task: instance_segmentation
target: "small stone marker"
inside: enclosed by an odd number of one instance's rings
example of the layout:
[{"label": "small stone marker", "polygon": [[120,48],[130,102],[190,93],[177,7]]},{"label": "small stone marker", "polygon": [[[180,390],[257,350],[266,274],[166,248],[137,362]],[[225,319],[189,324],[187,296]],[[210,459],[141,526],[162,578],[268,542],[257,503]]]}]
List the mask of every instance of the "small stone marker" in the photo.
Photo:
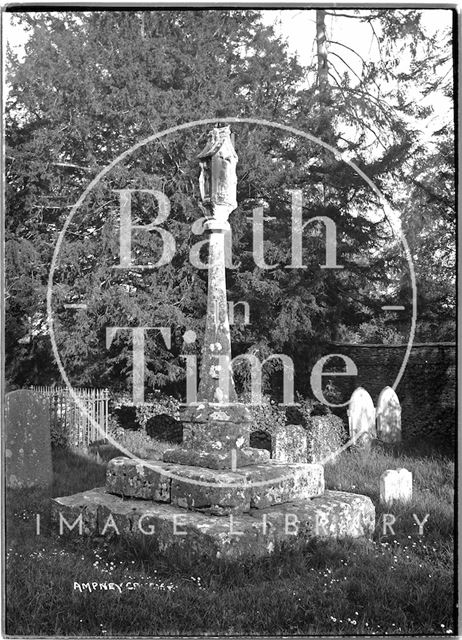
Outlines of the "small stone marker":
[{"label": "small stone marker", "polygon": [[395,443],[401,441],[401,406],[397,395],[391,387],[387,386],[381,392],[378,399],[377,410],[376,414],[377,418],[377,436],[380,441],[387,443]]},{"label": "small stone marker", "polygon": [[307,459],[309,463],[318,463],[325,464],[329,461],[336,461],[344,443],[343,433],[344,429],[343,419],[333,414],[322,416],[311,416],[307,440],[308,444]]},{"label": "small stone marker", "polygon": [[272,439],[272,458],[279,462],[294,463],[307,462],[307,434],[305,429],[300,425],[289,424],[287,425],[281,425],[276,429]]},{"label": "small stone marker", "polygon": [[5,453],[6,459],[6,483],[8,487],[19,488],[50,485],[52,481],[52,472],[49,400],[37,393],[24,389],[7,393],[5,399],[5,423],[6,439]]},{"label": "small stone marker", "polygon": [[398,502],[403,504],[409,502],[412,498],[412,473],[404,468],[394,470],[388,470],[383,473],[380,478],[380,503],[386,505],[390,505]]},{"label": "small stone marker", "polygon": [[376,431],[375,427],[376,411],[370,394],[363,387],[358,387],[353,393],[350,400],[348,409],[349,431],[350,439],[360,448],[365,449],[369,449],[371,445],[372,439],[376,438]]}]

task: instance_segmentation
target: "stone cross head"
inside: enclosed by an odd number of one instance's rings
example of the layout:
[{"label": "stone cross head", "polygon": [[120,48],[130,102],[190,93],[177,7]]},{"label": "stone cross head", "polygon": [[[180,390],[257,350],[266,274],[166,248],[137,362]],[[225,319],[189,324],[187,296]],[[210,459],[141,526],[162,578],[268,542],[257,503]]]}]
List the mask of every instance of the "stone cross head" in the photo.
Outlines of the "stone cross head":
[{"label": "stone cross head", "polygon": [[231,139],[230,126],[212,128],[209,134],[209,138],[205,147],[198,155],[201,171],[199,182],[201,198],[207,212],[207,216],[212,224],[214,223],[227,226],[228,215],[237,207],[237,182],[236,167],[238,158]]}]

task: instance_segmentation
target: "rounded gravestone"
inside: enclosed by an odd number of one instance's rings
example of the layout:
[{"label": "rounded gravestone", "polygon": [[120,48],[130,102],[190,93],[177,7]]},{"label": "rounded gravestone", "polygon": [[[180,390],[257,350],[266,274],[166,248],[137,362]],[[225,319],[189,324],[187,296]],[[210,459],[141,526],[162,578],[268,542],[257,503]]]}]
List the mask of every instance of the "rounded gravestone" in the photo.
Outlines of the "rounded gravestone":
[{"label": "rounded gravestone", "polygon": [[349,429],[350,440],[352,440],[354,444],[360,448],[366,449],[370,448],[372,440],[376,438],[376,430],[375,425],[376,411],[370,394],[363,387],[358,387],[353,393],[350,399],[348,411]]},{"label": "rounded gravestone", "polygon": [[397,394],[391,387],[387,386],[380,393],[378,400],[376,416],[377,432],[377,436],[382,442],[389,443],[401,442],[401,406]]},{"label": "rounded gravestone", "polygon": [[16,488],[20,488],[51,485],[52,480],[51,442],[50,433],[50,411],[48,399],[30,390],[20,389],[6,394],[5,401],[5,428],[6,486]]},{"label": "rounded gravestone", "polygon": [[183,439],[183,427],[182,422],[165,413],[150,417],[146,422],[145,428],[147,435],[158,440],[177,443],[181,443]]}]

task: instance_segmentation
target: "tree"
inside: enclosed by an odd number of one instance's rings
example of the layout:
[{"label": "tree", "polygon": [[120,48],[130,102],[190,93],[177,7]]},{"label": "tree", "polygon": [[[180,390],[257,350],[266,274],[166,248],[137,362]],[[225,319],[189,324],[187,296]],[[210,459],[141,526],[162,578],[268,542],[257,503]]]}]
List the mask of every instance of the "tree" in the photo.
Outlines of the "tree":
[{"label": "tree", "polygon": [[[443,98],[452,98],[451,29],[429,36],[422,25],[422,12],[406,10],[356,10],[347,12],[316,10],[317,44],[317,58],[310,73],[316,73],[317,81],[307,90],[305,98],[310,105],[318,100],[330,123],[330,138],[363,168],[367,166],[368,172],[395,210],[402,213],[402,227],[410,245],[417,273],[419,320],[417,336],[436,339],[440,336],[452,334],[449,317],[454,314],[454,260],[446,254],[454,255],[455,223],[453,157],[454,141],[450,107],[444,120],[440,115],[440,129],[433,137],[441,142],[428,141],[427,130],[435,116],[435,105],[445,104]],[[382,249],[374,255],[385,267],[389,277],[374,292],[369,288],[364,291],[373,327],[377,323],[380,300],[385,290],[407,305],[411,297],[411,285],[398,240],[386,226],[380,231],[389,237],[382,239]],[[335,39],[335,30],[326,30],[326,15],[335,19],[346,18],[369,25],[379,53],[378,60],[367,60],[345,43]],[[436,174],[444,191],[444,211],[437,203],[433,181]],[[393,317],[387,324],[392,331],[407,335],[407,328]],[[430,262],[434,265],[430,279],[428,270],[423,266]],[[429,333],[427,313],[432,316],[433,328]],[[437,318],[445,323],[445,330],[439,331]],[[444,286],[434,287],[442,277],[445,282]],[[312,88],[317,86],[323,88],[316,93]],[[446,267],[442,266],[441,256],[446,260]],[[384,324],[383,336],[389,331]],[[444,134],[444,153],[441,143]]]},{"label": "tree", "polygon": [[403,225],[414,259],[419,299],[419,313],[420,321],[417,333],[418,340],[455,340],[455,310],[456,306],[455,267],[456,209],[454,187],[454,137],[452,124],[448,124],[434,134],[431,153],[423,149],[413,160],[411,170],[407,176],[410,189],[408,193],[400,193],[395,200],[403,213]]},{"label": "tree", "polygon": [[[300,88],[307,72],[290,57],[271,29],[261,26],[258,12],[245,10],[155,11],[21,13],[20,19],[31,31],[24,62],[11,59],[9,75],[11,88],[7,107],[8,213],[6,221],[9,299],[8,304],[7,371],[10,378],[21,384],[57,377],[47,335],[38,340],[38,325],[45,323],[45,288],[54,245],[69,211],[94,176],[123,151],[156,132],[187,121],[209,117],[225,125],[227,116],[256,117],[291,124],[346,152],[381,188],[395,179],[396,161],[409,158],[410,128],[382,116],[390,135],[384,151],[371,153],[371,143],[355,115],[360,112],[369,124],[380,107],[366,93],[384,70],[367,68],[357,86],[345,74],[338,88],[333,79],[328,46],[319,41],[319,82]],[[233,327],[234,354],[253,350],[262,357],[275,352],[290,354],[302,372],[298,383],[306,390],[307,372],[325,342],[335,337],[340,324],[356,326],[374,317],[392,268],[400,281],[396,256],[386,251],[391,239],[385,218],[370,215],[378,205],[374,194],[342,159],[284,131],[235,122],[238,169],[238,208],[232,216],[234,269],[228,271],[229,298],[250,303],[251,325]],[[189,251],[201,238],[192,232],[192,225],[200,216],[196,158],[210,126],[171,135],[145,146],[121,162],[92,190],[67,230],[54,276],[53,299],[55,332],[61,357],[73,384],[130,388],[132,353],[130,332],[118,332],[106,350],[106,326],[171,326],[172,344],[169,350],[153,331],[146,336],[147,385],[173,387],[184,379],[184,354],[198,347],[183,344],[184,329],[195,329],[201,345],[205,307],[206,273],[190,264]],[[161,190],[169,199],[172,208],[165,228],[175,236],[176,252],[171,262],[154,271],[114,270],[119,261],[119,190],[128,188]],[[336,223],[340,270],[320,269],[325,260],[325,232],[323,222],[310,222],[303,232],[302,268],[292,268],[291,189],[303,192],[303,220],[324,215]],[[247,219],[260,207],[275,220],[264,222],[264,261],[280,266],[269,270],[255,264],[252,229]],[[157,261],[163,252],[158,234],[133,233],[133,257],[139,265]],[[158,215],[153,199],[140,193],[133,196],[133,214],[142,226]],[[64,309],[66,303],[86,303],[86,311]],[[325,32],[320,9],[319,38]],[[28,331],[33,340],[18,344]]]},{"label": "tree", "polygon": [[[44,323],[44,289],[53,247],[67,214],[91,178],[114,157],[152,133],[189,120],[228,115],[254,115],[283,120],[301,69],[288,59],[281,44],[259,22],[256,11],[168,11],[122,12],[52,12],[19,14],[18,18],[31,32],[24,63],[10,62],[10,93],[7,111],[8,200],[7,243],[25,258],[25,248],[17,239],[27,239],[34,246],[40,271],[40,301],[37,310]],[[204,312],[205,277],[190,266],[187,257],[191,243],[191,222],[199,216],[197,182],[197,131],[168,139],[137,153],[112,174],[110,180],[93,191],[79,216],[83,224],[71,224],[55,275],[56,324],[67,369],[77,384],[120,382],[125,386],[131,368],[128,335],[116,340],[113,350],[123,341],[126,347],[104,359],[104,323],[110,320],[123,326],[173,323],[175,333]],[[127,187],[160,188],[173,203],[169,223],[177,239],[176,261],[163,269],[162,277],[150,273],[140,281],[138,272],[108,273],[118,252],[114,189]],[[161,384],[180,376],[180,344],[169,353],[150,340],[148,383]],[[19,382],[32,382],[31,372],[15,372],[16,344],[23,334],[31,298],[26,296],[7,309],[17,322],[9,322],[7,370]],[[63,311],[63,302],[79,302],[84,290],[89,297],[87,314]],[[138,259],[160,248],[155,234],[138,244]],[[140,198],[134,205],[143,222],[154,212],[140,210],[147,203]],[[101,256],[101,242],[109,254]],[[10,283],[17,275],[9,269]],[[152,298],[153,289],[158,293],[155,303]]]}]

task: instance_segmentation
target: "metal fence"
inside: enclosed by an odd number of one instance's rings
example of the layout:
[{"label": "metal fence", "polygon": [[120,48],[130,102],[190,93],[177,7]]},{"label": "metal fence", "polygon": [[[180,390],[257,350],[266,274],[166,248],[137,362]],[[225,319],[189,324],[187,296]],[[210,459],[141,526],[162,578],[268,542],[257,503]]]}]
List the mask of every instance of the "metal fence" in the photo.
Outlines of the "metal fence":
[{"label": "metal fence", "polygon": [[77,403],[67,387],[33,386],[31,389],[44,395],[49,398],[50,408],[50,427],[56,441],[61,439],[66,442],[75,446],[87,446],[92,442],[104,438],[108,432],[109,412],[109,389],[86,388],[73,390],[82,407]]}]

